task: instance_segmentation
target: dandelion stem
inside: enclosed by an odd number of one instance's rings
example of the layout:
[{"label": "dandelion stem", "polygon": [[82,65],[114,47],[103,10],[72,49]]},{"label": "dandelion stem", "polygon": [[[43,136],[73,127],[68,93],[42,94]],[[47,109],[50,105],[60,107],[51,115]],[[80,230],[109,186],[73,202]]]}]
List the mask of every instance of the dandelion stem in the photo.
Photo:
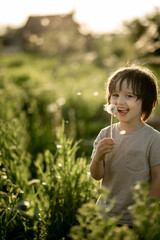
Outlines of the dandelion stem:
[{"label": "dandelion stem", "polygon": [[110,129],[111,132],[110,134],[111,136],[112,139],[112,131],[113,119],[113,114],[111,114],[111,131]]}]

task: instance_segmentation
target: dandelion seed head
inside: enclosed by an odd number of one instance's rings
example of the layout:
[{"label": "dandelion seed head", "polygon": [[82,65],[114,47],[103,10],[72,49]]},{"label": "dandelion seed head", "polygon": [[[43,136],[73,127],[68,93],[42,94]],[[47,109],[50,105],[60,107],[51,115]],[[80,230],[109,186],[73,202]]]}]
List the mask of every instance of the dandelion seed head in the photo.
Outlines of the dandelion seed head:
[{"label": "dandelion seed head", "polygon": [[77,94],[79,97],[82,93],[81,92],[77,92]]},{"label": "dandelion seed head", "polygon": [[60,167],[62,167],[62,164],[60,163],[57,165]]},{"label": "dandelion seed head", "polygon": [[116,105],[112,104],[108,105],[105,105],[105,109],[108,113],[113,114],[117,112],[117,108]]}]

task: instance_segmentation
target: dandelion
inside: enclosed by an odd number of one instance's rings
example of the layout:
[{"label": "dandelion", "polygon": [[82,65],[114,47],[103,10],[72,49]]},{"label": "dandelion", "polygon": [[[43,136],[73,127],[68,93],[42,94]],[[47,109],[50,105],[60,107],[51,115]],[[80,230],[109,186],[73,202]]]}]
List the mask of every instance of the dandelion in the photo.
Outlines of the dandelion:
[{"label": "dandelion", "polygon": [[112,104],[108,105],[105,105],[105,110],[109,113],[111,114],[111,139],[112,137],[112,131],[113,119],[114,113],[118,112],[117,111],[117,109],[116,105]]},{"label": "dandelion", "polygon": [[105,107],[108,113],[113,114],[116,112],[117,112],[117,108],[116,105],[112,104],[108,105],[105,106]]},{"label": "dandelion", "polygon": [[57,165],[60,167],[62,167],[62,164],[60,163]]},{"label": "dandelion", "polygon": [[46,182],[42,182],[42,185],[46,185]]},{"label": "dandelion", "polygon": [[82,93],[81,92],[77,92],[77,94],[79,97]]}]

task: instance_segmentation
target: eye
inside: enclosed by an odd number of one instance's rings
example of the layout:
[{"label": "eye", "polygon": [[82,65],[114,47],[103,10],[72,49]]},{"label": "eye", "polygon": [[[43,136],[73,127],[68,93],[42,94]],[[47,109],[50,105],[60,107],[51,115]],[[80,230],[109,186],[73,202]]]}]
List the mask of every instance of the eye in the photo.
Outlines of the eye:
[{"label": "eye", "polygon": [[110,96],[114,97],[118,97],[119,95],[116,93],[114,93]]},{"label": "eye", "polygon": [[125,96],[128,98],[133,98],[134,96],[130,94]]}]

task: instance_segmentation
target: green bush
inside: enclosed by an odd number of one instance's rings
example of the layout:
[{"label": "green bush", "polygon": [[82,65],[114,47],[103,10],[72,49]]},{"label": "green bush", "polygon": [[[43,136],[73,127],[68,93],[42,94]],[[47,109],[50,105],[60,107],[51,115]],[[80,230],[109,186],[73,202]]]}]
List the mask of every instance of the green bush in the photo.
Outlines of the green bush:
[{"label": "green bush", "polygon": [[[86,240],[97,240],[95,239],[112,240],[156,240],[160,239],[160,201],[153,199],[148,198],[149,188],[148,184],[142,183],[135,186],[134,192],[135,204],[131,207],[131,211],[133,218],[133,229],[129,228],[126,224],[121,227],[118,227],[117,224],[120,217],[107,219],[106,215],[110,208],[103,210],[99,207],[95,205],[95,202],[91,201],[83,205],[78,211],[77,218],[78,224],[71,228],[70,235],[73,240],[79,240],[77,239]],[[106,192],[101,193],[106,196]]]},{"label": "green bush", "polygon": [[[136,204],[133,208],[133,213],[135,217],[135,226],[132,231],[125,226],[121,228],[116,227],[117,220],[104,221],[104,216],[99,214],[95,208],[95,191],[98,187],[89,174],[89,164],[93,141],[101,128],[109,124],[110,116],[102,110],[106,100],[104,88],[106,80],[105,70],[109,76],[112,66],[116,67],[122,64],[118,56],[123,54],[123,60],[127,51],[132,55],[131,49],[122,51],[124,44],[122,40],[120,48],[115,48],[116,42],[116,37],[111,49],[107,45],[103,45],[107,52],[107,57],[101,46],[101,40],[96,43],[98,54],[92,53],[85,53],[78,55],[67,56],[61,60],[57,56],[47,57],[46,56],[21,53],[4,55],[2,54],[0,60],[0,174],[0,239],[7,239],[64,239],[101,239],[104,231],[107,239],[159,239],[159,233],[158,226],[159,222],[158,203],[154,201],[150,202],[150,209],[146,208],[146,201],[140,203],[138,195]],[[155,110],[155,115],[159,117],[159,110]],[[111,59],[113,47],[115,56]],[[79,208],[79,218],[75,217]],[[65,127],[61,124],[64,118]],[[104,61],[107,65],[104,71]],[[110,37],[107,44],[112,42]],[[93,56],[98,58],[91,60]],[[144,228],[148,229],[144,234]],[[139,193],[143,192],[140,187]],[[143,217],[139,215],[144,212]],[[73,225],[70,235],[68,235]]]}]

